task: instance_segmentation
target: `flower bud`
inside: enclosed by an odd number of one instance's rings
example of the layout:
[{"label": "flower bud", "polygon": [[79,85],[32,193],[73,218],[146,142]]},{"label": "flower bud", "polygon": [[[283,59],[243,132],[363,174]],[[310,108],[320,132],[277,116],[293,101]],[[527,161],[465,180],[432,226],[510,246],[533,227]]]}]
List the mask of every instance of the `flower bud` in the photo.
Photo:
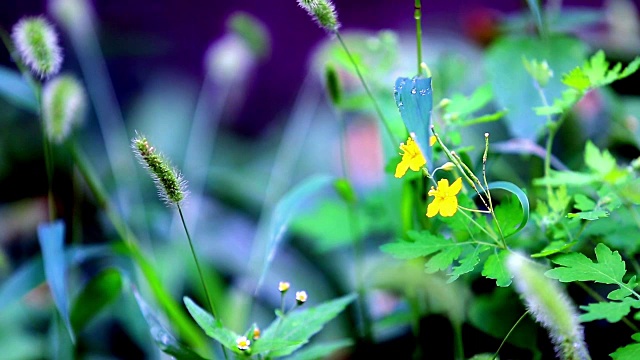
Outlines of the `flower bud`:
[{"label": "flower bud", "polygon": [[18,22],[13,28],[12,37],[14,43],[22,60],[27,66],[31,68],[32,72],[41,78],[46,78],[59,72],[62,64],[62,52],[58,42],[58,37],[52,25],[43,17],[25,17]]},{"label": "flower bud", "polygon": [[64,75],[55,78],[44,85],[42,98],[43,104],[43,119],[47,135],[52,142],[60,143],[64,141],[70,133],[73,127],[81,123],[85,111],[86,103],[86,98],[84,89],[80,83],[72,76],[68,75]]}]

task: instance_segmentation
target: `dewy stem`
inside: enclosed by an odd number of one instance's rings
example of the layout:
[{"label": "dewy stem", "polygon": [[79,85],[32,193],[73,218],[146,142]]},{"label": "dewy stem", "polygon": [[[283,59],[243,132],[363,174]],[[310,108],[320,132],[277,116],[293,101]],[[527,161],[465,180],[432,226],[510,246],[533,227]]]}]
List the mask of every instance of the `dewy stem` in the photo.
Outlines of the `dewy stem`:
[{"label": "dewy stem", "polygon": [[[222,324],[222,319],[218,317],[214,304],[211,299],[208,289],[205,282],[204,278],[193,244],[188,228],[186,224],[180,204],[176,202],[176,205],[186,234],[191,252],[198,272],[202,286],[204,290],[206,298],[213,316],[219,324]],[[225,359],[228,359],[228,356],[225,347],[221,345],[221,346]]]},{"label": "dewy stem", "polygon": [[417,71],[418,76],[423,76],[423,70],[421,65],[422,63],[422,39],[421,16],[421,0],[415,0],[414,7],[414,16],[416,24],[416,39],[417,61],[417,65],[418,73]]},{"label": "dewy stem", "polygon": [[341,45],[345,51],[349,60],[353,66],[359,79],[365,90],[368,96],[371,100],[378,116],[382,122],[389,137],[389,139],[392,145],[394,145],[398,142],[395,139],[387,121],[383,113],[371,91],[360,70],[356,62],[343,39],[340,33],[336,30],[335,34]]}]

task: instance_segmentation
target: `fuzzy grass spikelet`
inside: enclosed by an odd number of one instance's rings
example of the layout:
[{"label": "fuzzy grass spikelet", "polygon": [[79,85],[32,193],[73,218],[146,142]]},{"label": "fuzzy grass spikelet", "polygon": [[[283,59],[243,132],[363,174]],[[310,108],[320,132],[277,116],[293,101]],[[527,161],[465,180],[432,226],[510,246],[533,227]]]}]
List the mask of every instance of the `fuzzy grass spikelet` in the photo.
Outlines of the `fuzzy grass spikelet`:
[{"label": "fuzzy grass spikelet", "polygon": [[12,33],[12,39],[22,60],[32,71],[35,74],[41,78],[47,78],[59,72],[62,64],[62,51],[58,43],[58,36],[52,25],[43,17],[25,17],[18,22],[13,28]]},{"label": "fuzzy grass spikelet", "polygon": [[149,172],[156,185],[160,198],[168,205],[178,205],[186,196],[186,182],[182,177],[178,170],[171,166],[169,162],[161,153],[157,153],[154,147],[152,147],[144,136],[138,134],[132,141],[132,146],[134,153],[140,162]]},{"label": "fuzzy grass spikelet", "polygon": [[311,17],[316,21],[319,26],[331,33],[336,33],[340,26],[337,17],[335,7],[331,1],[327,0],[298,0],[299,6],[306,10]]},{"label": "fuzzy grass spikelet", "polygon": [[84,88],[73,76],[68,75],[64,75],[55,78],[44,85],[43,90],[43,118],[47,135],[52,142],[59,143],[63,142],[69,135],[73,127],[81,123],[85,111],[86,103],[86,98]]},{"label": "fuzzy grass spikelet", "polygon": [[527,308],[538,322],[547,329],[554,344],[558,357],[565,360],[591,360],[584,341],[583,330],[576,313],[575,307],[555,281],[545,276],[543,268],[539,265],[519,254],[513,253],[509,257],[507,263],[508,268],[514,277],[514,284],[524,300]]}]

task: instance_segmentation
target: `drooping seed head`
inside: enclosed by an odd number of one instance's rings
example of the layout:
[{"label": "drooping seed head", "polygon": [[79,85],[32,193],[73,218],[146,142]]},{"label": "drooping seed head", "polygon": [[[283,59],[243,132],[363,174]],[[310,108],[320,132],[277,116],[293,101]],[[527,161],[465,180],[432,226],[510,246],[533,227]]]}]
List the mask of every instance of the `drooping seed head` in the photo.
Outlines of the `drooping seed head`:
[{"label": "drooping seed head", "polygon": [[72,129],[82,122],[86,106],[86,98],[84,88],[77,79],[69,75],[61,75],[49,81],[44,85],[42,98],[43,104],[43,120],[45,124],[46,133],[50,140],[56,143],[61,143],[68,137]]},{"label": "drooping seed head", "polygon": [[132,148],[136,156],[140,162],[149,172],[157,187],[159,196],[168,205],[178,205],[186,196],[186,182],[182,177],[178,170],[171,166],[168,160],[160,153],[156,152],[156,149],[150,145],[146,137],[139,134],[132,140]]},{"label": "drooping seed head", "polygon": [[581,360],[590,360],[590,356],[584,342],[583,330],[579,320],[574,306],[569,299],[564,290],[559,287],[556,281],[545,276],[541,266],[519,254],[512,253],[507,260],[507,266],[514,278],[514,284],[524,300],[527,308],[538,322],[547,329],[560,359]]},{"label": "drooping seed head", "polygon": [[340,26],[337,17],[337,13],[333,4],[330,0],[298,0],[299,6],[306,10],[310,16],[314,19],[319,26],[331,33],[336,33]]},{"label": "drooping seed head", "polygon": [[13,27],[12,38],[21,59],[31,70],[34,74],[41,78],[47,78],[59,72],[62,64],[62,51],[58,43],[58,36],[53,27],[43,16],[38,17],[27,17],[23,18]]}]

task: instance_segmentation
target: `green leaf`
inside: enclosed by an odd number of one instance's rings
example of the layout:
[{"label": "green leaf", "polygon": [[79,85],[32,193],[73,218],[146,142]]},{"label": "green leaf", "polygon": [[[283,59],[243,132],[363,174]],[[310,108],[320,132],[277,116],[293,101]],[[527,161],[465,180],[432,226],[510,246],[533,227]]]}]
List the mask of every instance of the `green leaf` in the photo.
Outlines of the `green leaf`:
[{"label": "green leaf", "polygon": [[190,349],[179,343],[175,337],[162,325],[158,317],[153,310],[145,301],[135,289],[132,290],[141,312],[149,328],[152,338],[160,350],[174,357],[179,360],[203,360],[204,358],[195,353]]},{"label": "green leaf", "polygon": [[69,315],[69,302],[67,294],[66,269],[66,264],[64,254],[65,224],[61,220],[48,223],[43,223],[38,226],[38,238],[43,255],[44,269],[45,274],[53,299],[71,338],[72,342],[75,343],[75,338]]},{"label": "green leaf", "polygon": [[260,342],[262,339],[272,340],[277,339],[294,343],[296,345],[288,345],[278,349],[272,349],[269,353],[269,357],[277,357],[289,355],[308,342],[311,337],[317,333],[330,321],[346,308],[355,298],[355,294],[351,294],[343,297],[326,302],[320,305],[302,310],[298,310],[288,313],[285,317],[277,319],[264,331],[259,342],[257,340],[252,350],[254,355],[267,351],[260,348]]},{"label": "green leaf", "polygon": [[482,273],[482,275],[488,278],[496,280],[496,285],[502,287],[506,287],[510,285],[512,276],[508,270],[505,263],[509,254],[509,250],[500,250],[500,251],[490,255],[486,261]]},{"label": "green leaf", "polygon": [[431,114],[433,106],[432,81],[431,77],[415,77],[411,79],[403,77],[399,77],[395,82],[394,95],[399,112],[408,132],[415,134],[415,140],[427,161],[427,167],[431,170],[433,166],[432,163],[432,151],[429,145],[431,122]]},{"label": "green leaf", "polygon": [[399,240],[395,242],[382,245],[380,248],[383,252],[390,254],[399,259],[409,259],[421,257],[429,255],[450,247],[458,247],[464,243],[456,243],[450,240],[445,239],[440,235],[435,235],[426,231],[422,232],[412,231],[407,232],[407,236],[414,241]]},{"label": "green leaf", "polygon": [[562,266],[547,271],[545,275],[551,278],[556,279],[562,282],[585,281],[592,281],[605,284],[616,284],[630,292],[634,289],[622,281],[626,271],[626,266],[617,250],[613,252],[604,244],[600,243],[595,247],[595,252],[597,260],[595,263],[584,255],[580,253],[572,253],[559,256],[551,261]]},{"label": "green leaf", "polygon": [[600,151],[591,141],[587,141],[585,146],[585,150],[584,159],[587,166],[592,170],[598,174],[602,175],[602,176],[606,175],[614,169],[616,165],[616,159],[612,156],[608,150]]},{"label": "green leaf", "polygon": [[586,211],[575,213],[571,213],[567,214],[568,219],[569,218],[576,218],[584,220],[588,220],[590,221],[597,220],[601,218],[605,218],[609,216],[608,212],[604,210],[595,210],[593,211]]},{"label": "green leaf", "polygon": [[0,65],[0,96],[4,98],[9,102],[16,106],[35,114],[40,110],[33,90],[19,72],[10,69]]},{"label": "green leaf", "polygon": [[586,196],[582,194],[576,194],[574,197],[575,203],[574,207],[582,211],[589,211],[594,209],[597,203]]},{"label": "green leaf", "polygon": [[[505,237],[507,237],[517,233],[525,227],[529,219],[530,215],[530,207],[528,198],[521,188],[512,183],[503,181],[496,181],[488,184],[489,190],[494,190],[499,189],[507,191],[516,196],[520,203],[522,214],[520,222],[518,226],[514,231],[510,231],[509,227],[502,228],[505,230]],[[498,217],[499,222],[502,219]],[[515,225],[516,221],[512,221]],[[507,225],[511,225],[508,222]]]},{"label": "green leaf", "polygon": [[628,345],[617,349],[614,353],[610,354],[613,360],[636,360],[640,358],[640,346],[639,342],[634,344]]},{"label": "green leaf", "polygon": [[296,213],[301,204],[309,197],[317,193],[328,185],[331,185],[334,180],[332,176],[315,175],[303,181],[282,197],[275,207],[271,216],[271,220],[268,235],[264,261],[263,261],[261,273],[259,280],[256,286],[256,290],[259,289],[263,282],[271,263],[275,259],[275,254],[282,240],[291,220]]},{"label": "green leaf", "polygon": [[545,248],[539,252],[531,255],[532,258],[545,257],[562,252],[572,247],[577,242],[571,242],[567,243],[563,241],[551,241]]},{"label": "green leaf", "polygon": [[562,78],[562,82],[566,85],[580,92],[587,90],[591,84],[589,78],[583,71],[581,67],[576,67],[568,73],[564,74]]},{"label": "green leaf", "polygon": [[[503,37],[492,43],[486,54],[484,64],[485,72],[489,78],[498,108],[509,110],[504,119],[509,132],[515,137],[528,139],[534,141],[545,131],[547,120],[546,116],[537,115],[534,108],[544,105],[530,75],[523,66],[522,58],[545,60],[557,75],[567,72],[583,63],[587,53],[585,45],[577,39],[558,35],[550,35],[544,39],[524,35],[520,36]],[[566,86],[562,84],[559,76],[553,76],[545,87],[545,93],[548,99],[561,98]]]},{"label": "green leaf", "polygon": [[76,298],[71,308],[70,319],[73,328],[76,333],[80,333],[89,322],[101,311],[114,302],[120,295],[122,291],[123,281],[120,271],[114,268],[108,268],[97,275],[83,288]]},{"label": "green leaf", "polygon": [[461,259],[459,261],[459,265],[453,267],[452,271],[448,280],[447,279],[447,283],[451,283],[458,279],[462,275],[470,272],[474,270],[475,267],[480,261],[478,254],[482,251],[477,248],[474,251],[469,253]]},{"label": "green leaf", "polygon": [[640,58],[635,58],[622,72],[622,64],[618,63],[611,68],[609,68],[609,64],[606,58],[604,51],[600,50],[595,54],[584,64],[583,69],[586,75],[588,76],[593,87],[600,87],[608,85],[615,81],[626,77],[634,73],[640,66]]},{"label": "green leaf", "polygon": [[184,297],[183,300],[190,314],[197,323],[205,332],[209,336],[221,343],[222,345],[236,353],[241,353],[236,344],[236,339],[241,336],[234,332],[223,327],[218,320],[214,319],[213,316],[196,304],[188,297]]},{"label": "green leaf", "polygon": [[344,348],[353,345],[353,341],[348,339],[335,341],[327,342],[322,342],[311,345],[297,352],[291,356],[286,358],[288,360],[306,360],[325,359],[329,357],[330,355],[336,351]]},{"label": "green leaf", "polygon": [[459,245],[455,247],[450,247],[443,250],[437,254],[431,257],[425,265],[425,271],[428,273],[432,273],[449,268],[454,261],[461,255],[462,249]]},{"label": "green leaf", "polygon": [[636,275],[633,275],[626,284],[626,286],[616,290],[610,292],[607,296],[610,300],[622,300],[627,297],[633,294],[634,293],[630,290],[638,286],[638,282],[636,280]]},{"label": "green leaf", "polygon": [[624,317],[629,314],[631,307],[640,308],[640,300],[635,300],[630,298],[626,298],[621,302],[604,302],[592,303],[586,306],[580,306],[581,309],[587,312],[579,316],[580,321],[585,322],[604,319],[611,323],[619,322]]}]

